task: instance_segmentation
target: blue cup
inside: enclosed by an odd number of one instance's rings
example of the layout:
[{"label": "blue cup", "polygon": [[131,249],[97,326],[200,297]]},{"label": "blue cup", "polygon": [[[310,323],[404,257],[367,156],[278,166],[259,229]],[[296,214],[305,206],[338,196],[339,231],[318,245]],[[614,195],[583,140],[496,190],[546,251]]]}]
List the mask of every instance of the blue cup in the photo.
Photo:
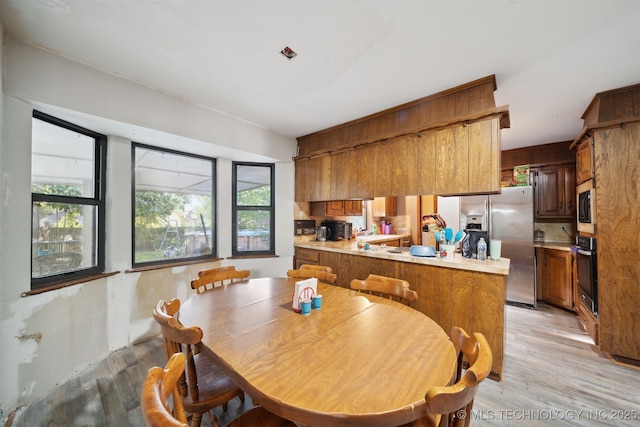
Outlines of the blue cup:
[{"label": "blue cup", "polygon": [[304,315],[309,315],[311,312],[311,304],[312,304],[311,300],[306,299],[308,300],[303,300],[301,303],[301,314]]},{"label": "blue cup", "polygon": [[312,308],[315,310],[320,309],[322,305],[322,295],[314,295],[312,299]]}]

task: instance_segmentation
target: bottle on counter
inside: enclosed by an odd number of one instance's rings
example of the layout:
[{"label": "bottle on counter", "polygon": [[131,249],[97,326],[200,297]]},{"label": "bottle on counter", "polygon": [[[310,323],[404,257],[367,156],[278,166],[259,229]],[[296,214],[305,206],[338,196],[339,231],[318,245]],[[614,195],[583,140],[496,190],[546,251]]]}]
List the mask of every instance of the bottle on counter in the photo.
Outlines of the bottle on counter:
[{"label": "bottle on counter", "polygon": [[376,224],[373,224],[372,227],[372,235],[376,235],[377,233],[377,228]]},{"label": "bottle on counter", "polygon": [[485,261],[487,257],[487,245],[484,239],[484,238],[481,237],[478,242],[477,247],[477,259],[481,261]]}]

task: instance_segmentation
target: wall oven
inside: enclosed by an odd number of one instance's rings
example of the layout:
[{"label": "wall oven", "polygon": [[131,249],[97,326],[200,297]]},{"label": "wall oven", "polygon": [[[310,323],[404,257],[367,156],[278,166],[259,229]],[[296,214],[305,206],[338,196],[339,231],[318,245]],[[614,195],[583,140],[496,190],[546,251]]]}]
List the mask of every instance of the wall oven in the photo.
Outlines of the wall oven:
[{"label": "wall oven", "polygon": [[595,190],[593,186],[593,181],[592,179],[580,184],[577,188],[577,230],[586,233],[595,234],[596,215],[595,214]]},{"label": "wall oven", "polygon": [[593,314],[597,316],[598,310],[598,290],[597,267],[596,244],[596,239],[591,237],[581,236],[577,236],[576,241],[578,248],[576,257],[577,265],[577,277],[578,297],[582,302]]}]

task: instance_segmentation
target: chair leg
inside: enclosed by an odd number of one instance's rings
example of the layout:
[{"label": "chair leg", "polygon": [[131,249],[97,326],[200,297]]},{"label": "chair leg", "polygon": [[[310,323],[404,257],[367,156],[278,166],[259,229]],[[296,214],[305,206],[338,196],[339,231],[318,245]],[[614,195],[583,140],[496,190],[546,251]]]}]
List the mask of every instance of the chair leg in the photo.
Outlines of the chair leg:
[{"label": "chair leg", "polygon": [[191,427],[200,427],[201,423],[202,415],[202,413],[194,413],[192,418]]},{"label": "chair leg", "polygon": [[210,421],[213,427],[221,427],[221,426],[213,410],[208,410]]}]

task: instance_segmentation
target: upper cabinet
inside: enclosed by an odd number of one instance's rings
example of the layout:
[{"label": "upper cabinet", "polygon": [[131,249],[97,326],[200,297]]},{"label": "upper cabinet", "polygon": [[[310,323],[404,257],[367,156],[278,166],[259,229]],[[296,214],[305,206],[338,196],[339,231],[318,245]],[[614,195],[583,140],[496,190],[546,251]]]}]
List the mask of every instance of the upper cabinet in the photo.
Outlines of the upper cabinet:
[{"label": "upper cabinet", "polygon": [[388,217],[397,215],[397,197],[377,197],[373,199],[372,206],[372,217]]},{"label": "upper cabinet", "polygon": [[299,155],[296,159],[296,189],[295,196],[297,201],[318,201],[356,199],[370,199],[378,195],[399,196],[426,194],[452,195],[482,193],[496,193],[500,191],[500,129],[509,126],[508,107],[496,108],[493,93],[496,88],[494,75],[479,80],[369,116],[309,135],[298,138]]},{"label": "upper cabinet", "polygon": [[575,167],[572,163],[567,165],[545,166],[534,170],[535,218],[575,218],[575,194],[576,190],[575,181]]},{"label": "upper cabinet", "polygon": [[325,207],[325,215],[330,216],[355,216],[362,215],[362,210],[363,208],[362,201],[358,200],[341,200],[337,201],[330,201],[326,202]]},{"label": "upper cabinet", "polygon": [[594,177],[593,149],[594,141],[592,137],[586,139],[579,144],[576,153],[576,181],[578,185]]}]

